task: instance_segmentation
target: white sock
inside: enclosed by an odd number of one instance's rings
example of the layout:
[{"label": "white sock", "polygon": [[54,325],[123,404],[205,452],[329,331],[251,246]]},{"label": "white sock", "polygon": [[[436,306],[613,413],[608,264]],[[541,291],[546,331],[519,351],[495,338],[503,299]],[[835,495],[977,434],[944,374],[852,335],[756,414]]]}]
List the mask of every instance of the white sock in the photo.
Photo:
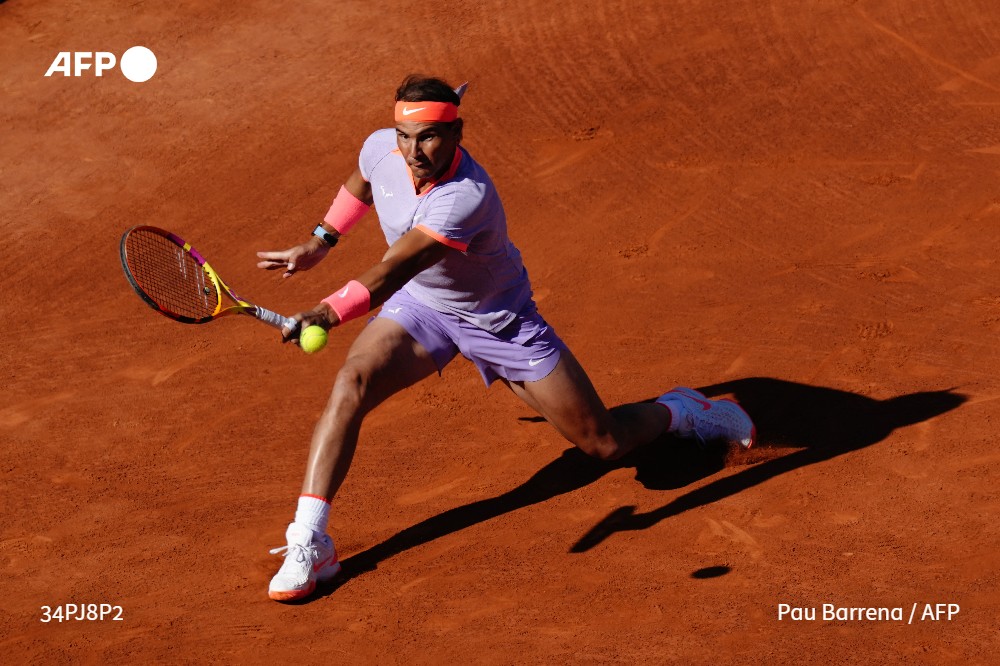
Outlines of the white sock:
[{"label": "white sock", "polygon": [[318,535],[326,534],[331,504],[322,497],[304,494],[299,497],[294,522],[308,526]]}]

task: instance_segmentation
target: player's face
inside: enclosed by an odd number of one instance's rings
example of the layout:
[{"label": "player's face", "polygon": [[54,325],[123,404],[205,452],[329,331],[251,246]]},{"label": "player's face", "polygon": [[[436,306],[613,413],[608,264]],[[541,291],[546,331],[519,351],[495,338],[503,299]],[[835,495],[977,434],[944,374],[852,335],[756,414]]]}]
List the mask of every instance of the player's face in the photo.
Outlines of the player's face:
[{"label": "player's face", "polygon": [[456,149],[461,139],[461,119],[451,123],[419,122],[402,122],[396,124],[397,145],[416,180],[431,180],[439,178],[449,168]]}]

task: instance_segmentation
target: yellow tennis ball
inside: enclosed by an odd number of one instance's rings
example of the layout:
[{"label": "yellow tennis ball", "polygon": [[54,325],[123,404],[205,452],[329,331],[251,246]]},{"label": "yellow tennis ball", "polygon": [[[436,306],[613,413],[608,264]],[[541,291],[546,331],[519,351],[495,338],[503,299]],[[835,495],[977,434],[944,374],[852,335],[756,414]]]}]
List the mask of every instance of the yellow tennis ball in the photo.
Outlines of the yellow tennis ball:
[{"label": "yellow tennis ball", "polygon": [[325,347],[327,343],[328,337],[327,331],[320,326],[312,325],[305,328],[301,333],[299,337],[299,343],[302,350],[307,353],[311,354],[319,351]]}]

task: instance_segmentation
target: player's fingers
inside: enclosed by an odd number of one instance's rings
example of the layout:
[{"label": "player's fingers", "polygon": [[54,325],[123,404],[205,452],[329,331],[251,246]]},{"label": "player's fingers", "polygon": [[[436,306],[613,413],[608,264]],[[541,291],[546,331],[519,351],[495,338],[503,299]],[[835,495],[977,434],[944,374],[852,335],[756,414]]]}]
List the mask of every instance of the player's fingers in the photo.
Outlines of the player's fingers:
[{"label": "player's fingers", "polygon": [[257,263],[257,267],[272,270],[280,268],[284,268],[294,263],[294,259],[287,257],[282,257],[278,258],[268,258]]},{"label": "player's fingers", "polygon": [[291,318],[295,320],[295,325],[291,328],[284,326],[281,330],[283,342],[295,341],[297,345],[297,341],[298,335],[302,328],[301,324],[302,320],[302,313],[295,315]]},{"label": "player's fingers", "polygon": [[290,249],[283,251],[260,251],[256,253],[258,258],[267,260],[286,261],[291,253]]}]

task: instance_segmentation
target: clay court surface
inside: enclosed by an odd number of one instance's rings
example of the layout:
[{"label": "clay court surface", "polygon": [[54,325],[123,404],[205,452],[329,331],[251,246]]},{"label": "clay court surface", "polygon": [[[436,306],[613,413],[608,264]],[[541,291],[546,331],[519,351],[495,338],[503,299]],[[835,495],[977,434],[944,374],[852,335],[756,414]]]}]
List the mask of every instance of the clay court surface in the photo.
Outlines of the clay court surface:
[{"label": "clay court surface", "polygon": [[[12,0],[0,5],[0,233],[4,248],[0,425],[0,648],[7,663],[146,661],[270,663],[995,663],[998,640],[1000,356],[1000,7],[992,0],[917,0],[501,2],[66,2]],[[155,223],[191,240],[239,293],[288,315],[306,309],[381,258],[385,243],[372,214],[316,269],[287,280],[256,268],[255,251],[285,248],[304,239],[329,206],[368,132],[391,123],[392,93],[411,70],[472,83],[463,105],[466,147],[490,171],[504,200],[512,238],[524,254],[540,309],[576,353],[609,405],[652,398],[679,383],[739,399],[759,424],[760,445],[743,455],[665,437],[615,466],[587,460],[499,384],[488,390],[465,360],[391,400],[366,420],[354,466],[333,508],[332,529],[347,574],[302,606],[277,605],[265,594],[298,492],[311,430],[360,320],[334,332],[327,350],[310,358],[249,318],[186,327],[155,314],[132,293],[119,268],[118,238],[132,224]],[[150,82],[132,84],[116,69],[100,77],[43,76],[59,51],[123,51],[139,43],[156,53],[160,67]],[[42,607],[71,603],[121,605],[124,621],[42,622]],[[903,621],[822,621],[822,605],[902,608]],[[927,603],[960,605],[952,620],[920,620]],[[779,605],[817,609],[817,621],[778,620]]]}]

